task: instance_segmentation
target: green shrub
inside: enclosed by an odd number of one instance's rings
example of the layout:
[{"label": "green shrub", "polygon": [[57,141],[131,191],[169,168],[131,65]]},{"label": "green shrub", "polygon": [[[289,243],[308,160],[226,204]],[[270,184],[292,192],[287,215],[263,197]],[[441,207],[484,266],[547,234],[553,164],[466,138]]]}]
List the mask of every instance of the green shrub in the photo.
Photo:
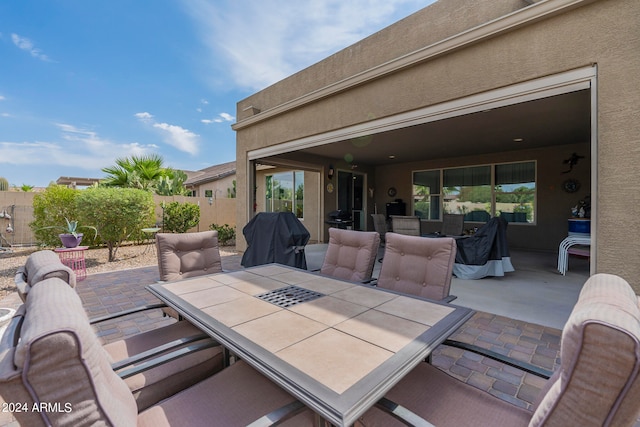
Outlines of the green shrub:
[{"label": "green shrub", "polygon": [[167,203],[162,203],[163,211],[163,222],[164,230],[168,232],[179,233],[185,233],[190,229],[197,226],[200,220],[200,207],[196,204],[187,202],[183,203],[175,202]]},{"label": "green shrub", "polygon": [[95,226],[101,239],[106,245],[109,250],[109,261],[115,261],[117,250],[123,242],[138,234],[141,229],[154,222],[154,202],[152,194],[148,191],[128,188],[105,188],[97,187],[81,191],[77,199],[77,203],[81,210],[79,214],[81,222]]},{"label": "green shrub", "polygon": [[212,230],[218,231],[218,240],[220,245],[225,245],[230,242],[235,240],[236,235],[236,231],[235,227],[232,227],[227,224],[222,225],[212,224],[208,227]]},{"label": "green shrub", "polygon": [[[33,199],[34,219],[29,225],[33,231],[37,241],[47,246],[55,247],[60,245],[60,240],[58,235],[62,232],[54,228],[66,224],[66,218],[73,219],[77,219],[79,214],[78,211],[77,201],[80,191],[59,185],[50,185],[44,192],[36,194]],[[90,244],[94,243],[92,236],[87,235],[85,240],[82,241],[86,244]]]}]

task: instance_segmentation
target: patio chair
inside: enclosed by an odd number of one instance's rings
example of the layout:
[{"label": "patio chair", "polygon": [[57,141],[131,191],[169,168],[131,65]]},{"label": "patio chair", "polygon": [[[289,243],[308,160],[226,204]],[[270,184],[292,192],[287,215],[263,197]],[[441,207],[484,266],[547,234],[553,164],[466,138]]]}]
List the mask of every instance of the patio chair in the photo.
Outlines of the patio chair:
[{"label": "patio chair", "polygon": [[156,233],[156,240],[160,281],[173,281],[222,271],[221,260],[218,243],[218,231],[209,231],[190,233]]},{"label": "patio chair", "polygon": [[[103,346],[112,361],[113,370],[128,370],[135,365],[144,365],[145,361],[156,358],[161,360],[168,357],[183,356],[178,360],[168,359],[166,363],[127,376],[126,381],[141,410],[188,387],[222,369],[224,362],[222,348],[204,333],[186,321],[179,321],[168,325],[126,337]],[[159,303],[136,307],[87,320],[92,325],[115,320],[144,311],[166,307],[163,303]],[[56,277],[37,282],[30,290],[27,299],[34,290],[49,286],[59,286],[63,283],[71,289],[68,283]],[[215,343],[215,347],[190,354],[188,350]]]},{"label": "patio chair", "polygon": [[443,214],[443,225],[440,234],[446,236],[459,236],[463,235],[464,231],[464,214]]},{"label": "patio chair", "polygon": [[401,216],[391,215],[392,232],[399,234],[409,235],[414,236],[420,236],[421,234],[420,219],[416,216]]},{"label": "patio chair", "polygon": [[[367,412],[360,421],[365,426],[399,426],[398,420],[389,415],[389,410],[397,416],[420,417],[438,426],[484,425],[491,426],[633,426],[640,414],[640,311],[636,294],[626,281],[614,275],[598,274],[588,279],[564,328],[560,348],[560,367],[548,380],[532,412],[497,398],[484,391],[462,382],[426,363],[422,363],[395,386],[377,407]],[[538,369],[492,352],[491,357],[543,377],[547,376]],[[486,350],[475,347],[473,351],[482,352]],[[472,345],[464,348],[471,351]]]},{"label": "patio chair", "polygon": [[[222,268],[218,242],[218,231],[209,231],[190,233],[156,233],[156,239],[159,273],[161,281],[175,281],[193,277],[221,272]],[[173,308],[163,308],[164,313],[181,321],[181,316]]]},{"label": "patio chair", "polygon": [[381,245],[385,246],[384,245],[385,241],[385,237],[387,230],[387,224],[386,220],[385,215],[381,214],[371,214],[373,221],[374,229],[380,236]]},{"label": "patio chair", "polygon": [[377,286],[388,289],[436,300],[454,300],[455,296],[449,296],[453,265],[456,254],[456,243],[454,239],[445,237],[436,239],[403,235],[395,233],[387,233],[385,252],[379,276],[377,280]]},{"label": "patio chair", "polygon": [[27,259],[24,266],[19,268],[14,278],[14,281],[20,298],[24,302],[28,293],[32,287],[39,282],[48,278],[57,277],[65,281],[70,287],[75,288],[76,284],[76,276],[72,269],[62,263],[57,254],[49,250],[43,250],[32,253]]},{"label": "patio chair", "polygon": [[183,425],[195,426],[214,425],[246,425],[268,413],[273,416],[266,421],[274,421],[301,411],[299,415],[282,425],[310,425],[312,414],[291,396],[244,363],[239,362],[209,378],[140,412],[126,383],[112,369],[109,358],[98,341],[84,313],[80,300],[70,287],[58,279],[49,279],[52,283],[34,288],[23,307],[11,322],[0,344],[0,394],[5,402],[13,402],[29,409],[24,411],[16,410],[14,414],[19,424],[25,426],[79,426],[100,425],[157,427]]},{"label": "patio chair", "polygon": [[376,232],[371,232],[357,231],[334,228],[329,228],[329,244],[325,256],[323,264],[320,270],[320,274],[355,282],[365,282],[370,281],[372,274],[380,242],[380,235]]}]

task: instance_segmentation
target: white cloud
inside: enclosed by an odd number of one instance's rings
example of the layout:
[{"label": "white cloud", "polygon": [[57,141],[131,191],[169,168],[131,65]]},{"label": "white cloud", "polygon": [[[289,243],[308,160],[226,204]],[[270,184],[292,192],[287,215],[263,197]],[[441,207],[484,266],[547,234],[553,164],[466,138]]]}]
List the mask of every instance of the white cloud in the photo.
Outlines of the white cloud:
[{"label": "white cloud", "polygon": [[19,36],[18,34],[12,33],[11,38],[14,44],[19,48],[30,53],[31,56],[38,59],[49,62],[50,61],[49,57],[42,52],[42,50],[35,47],[32,41],[27,38]]},{"label": "white cloud", "polygon": [[142,120],[149,120],[153,118],[153,117],[154,116],[147,112],[139,112],[141,113],[136,113],[134,116]]},{"label": "white cloud", "polygon": [[[356,42],[434,1],[420,0],[314,0],[295,2],[288,0],[245,0],[241,2],[230,0],[183,0],[184,7],[197,24],[204,46],[210,50],[211,66],[221,69],[240,86],[247,89],[259,90],[288,76]],[[222,56],[223,63],[219,63]]]},{"label": "white cloud", "polygon": [[186,129],[176,125],[172,125],[165,123],[154,123],[153,127],[161,130],[164,134],[163,138],[166,143],[173,146],[178,149],[193,155],[197,154],[199,150],[198,141],[200,136]]},{"label": "white cloud", "polygon": [[116,158],[137,155],[149,154],[157,150],[157,145],[143,145],[136,142],[126,143],[117,143],[102,138],[94,131],[79,128],[69,124],[59,123],[55,125],[61,130],[60,140],[55,142],[41,141],[9,142],[0,142],[0,164],[4,163],[16,165],[31,165],[79,167],[88,170],[96,170],[113,164]]},{"label": "white cloud", "polygon": [[2,95],[0,95],[0,101],[6,100],[6,98]]},{"label": "white cloud", "polygon": [[231,122],[235,120],[235,117],[227,113],[224,112],[219,114],[216,118],[212,119],[202,119],[201,122],[207,124],[216,123]]},{"label": "white cloud", "polygon": [[179,126],[166,123],[157,122],[152,114],[144,112],[134,114],[142,122],[151,126],[155,129],[159,130],[165,143],[166,143],[176,148],[181,151],[194,155],[198,153],[199,149],[199,135]]}]

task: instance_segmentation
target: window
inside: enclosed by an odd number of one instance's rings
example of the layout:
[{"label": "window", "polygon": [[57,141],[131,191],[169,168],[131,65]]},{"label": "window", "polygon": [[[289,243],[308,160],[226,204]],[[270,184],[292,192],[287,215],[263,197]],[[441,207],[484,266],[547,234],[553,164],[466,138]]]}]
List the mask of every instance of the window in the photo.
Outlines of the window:
[{"label": "window", "polygon": [[441,218],[441,213],[464,213],[466,221],[485,222],[493,216],[501,216],[510,222],[527,223],[535,223],[535,198],[536,194],[535,161],[525,162],[418,171],[413,172],[413,213],[423,219],[437,220]]},{"label": "window", "polygon": [[266,212],[293,212],[297,218],[303,218],[304,182],[304,171],[293,171],[291,172],[284,172],[266,176]]},{"label": "window", "polygon": [[490,166],[476,166],[443,170],[443,191],[444,195],[443,208],[443,213],[461,213],[465,214],[465,220],[474,221],[487,221],[491,216],[491,202],[492,198],[491,189],[491,170]]},{"label": "window", "polygon": [[535,190],[536,186],[535,173],[535,162],[528,162],[526,163],[517,163],[498,165],[495,166],[495,190],[496,202],[495,207],[496,215],[501,215],[510,222],[532,223],[535,222]]},{"label": "window", "polygon": [[214,197],[213,196],[213,190],[205,190],[205,197],[210,198]]},{"label": "window", "polygon": [[433,170],[431,171],[424,171],[414,172],[413,185],[413,199],[415,215],[425,219],[440,219],[440,201],[441,197],[440,174],[440,170]]}]

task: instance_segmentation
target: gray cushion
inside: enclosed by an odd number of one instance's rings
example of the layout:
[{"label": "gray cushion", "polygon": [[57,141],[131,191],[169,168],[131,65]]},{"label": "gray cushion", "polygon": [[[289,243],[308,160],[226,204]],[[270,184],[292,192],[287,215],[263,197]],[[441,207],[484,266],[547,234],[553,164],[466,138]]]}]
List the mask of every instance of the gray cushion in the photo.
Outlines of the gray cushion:
[{"label": "gray cushion", "polygon": [[218,244],[217,231],[207,231],[192,233],[157,233],[156,240],[160,280],[165,281],[181,280],[185,278],[218,272],[222,271],[221,259]]},{"label": "gray cushion", "polygon": [[455,261],[456,249],[455,239],[449,238],[433,238],[410,236],[387,232],[385,252],[378,280],[379,287],[432,299],[439,300],[449,295],[453,265]]},{"label": "gray cushion", "polygon": [[16,419],[22,426],[34,426],[47,424],[77,426],[101,425],[130,426],[135,425],[137,409],[135,401],[126,384],[112,370],[109,358],[97,338],[89,323],[78,295],[67,283],[57,278],[47,279],[31,290],[25,304],[26,312],[21,332],[21,339],[14,352],[9,350],[2,353],[0,394],[8,402],[27,402],[30,406],[37,402],[58,405],[59,410],[48,412],[15,412]]},{"label": "gray cushion", "polygon": [[329,228],[329,234],[330,238],[323,264],[320,271],[322,275],[327,275],[341,279],[358,282],[365,281],[371,279],[372,272],[380,243],[380,235],[376,232],[367,232]]}]

